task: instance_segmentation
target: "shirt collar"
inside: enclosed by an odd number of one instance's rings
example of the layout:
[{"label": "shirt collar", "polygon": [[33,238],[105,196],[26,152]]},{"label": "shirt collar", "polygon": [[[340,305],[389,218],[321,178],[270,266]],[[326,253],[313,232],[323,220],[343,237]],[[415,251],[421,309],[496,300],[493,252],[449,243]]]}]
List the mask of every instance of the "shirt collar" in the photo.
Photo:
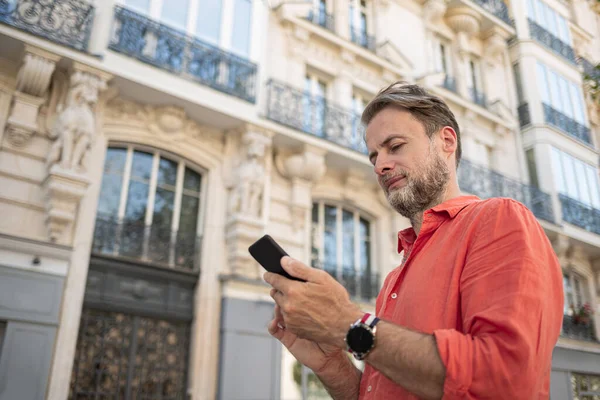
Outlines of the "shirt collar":
[{"label": "shirt collar", "polygon": [[[427,216],[431,214],[446,216],[452,219],[463,209],[467,206],[475,202],[481,200],[476,196],[472,196],[459,196],[446,201],[430,209],[425,211],[423,221],[422,231],[428,220]],[[399,253],[408,248],[413,244],[417,237],[417,236],[412,226],[403,230],[398,233],[398,240],[397,251]]]}]

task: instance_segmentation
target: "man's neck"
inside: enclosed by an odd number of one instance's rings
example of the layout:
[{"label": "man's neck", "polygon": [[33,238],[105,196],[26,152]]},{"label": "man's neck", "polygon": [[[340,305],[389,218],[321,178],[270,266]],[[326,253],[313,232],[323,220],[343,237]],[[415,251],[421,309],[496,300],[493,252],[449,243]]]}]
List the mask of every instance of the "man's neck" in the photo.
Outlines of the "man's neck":
[{"label": "man's neck", "polygon": [[457,197],[461,196],[462,194],[458,186],[452,185],[447,188],[447,189],[440,197],[438,200],[434,201],[424,210],[410,217],[409,218],[414,231],[416,235],[418,235],[422,226],[423,220],[423,216],[425,211],[435,207],[438,205]]}]

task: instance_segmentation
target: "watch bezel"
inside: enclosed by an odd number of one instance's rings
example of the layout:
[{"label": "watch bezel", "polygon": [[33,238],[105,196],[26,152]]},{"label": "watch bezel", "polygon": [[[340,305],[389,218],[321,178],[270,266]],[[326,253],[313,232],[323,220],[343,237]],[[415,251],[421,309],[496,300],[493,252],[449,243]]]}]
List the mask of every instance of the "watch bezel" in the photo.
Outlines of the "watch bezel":
[{"label": "watch bezel", "polygon": [[[345,339],[347,350],[352,353],[354,357],[358,360],[363,360],[370,351],[375,347],[376,341],[376,335],[377,326],[372,327],[360,321],[358,321],[350,326],[350,328],[347,333]],[[364,329],[369,332],[372,338],[372,342],[370,347],[366,351],[362,352],[358,352],[351,348],[348,339],[350,333],[357,329]]]}]

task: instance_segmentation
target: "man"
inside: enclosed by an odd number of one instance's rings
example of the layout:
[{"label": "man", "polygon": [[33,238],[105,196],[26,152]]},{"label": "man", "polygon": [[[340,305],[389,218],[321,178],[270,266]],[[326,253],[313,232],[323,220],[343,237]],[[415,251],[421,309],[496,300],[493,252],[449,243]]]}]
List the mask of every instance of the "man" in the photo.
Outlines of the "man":
[{"label": "man", "polygon": [[[376,302],[376,315],[366,314],[351,302],[345,289],[324,271],[314,269],[288,257],[282,258],[282,266],[291,275],[307,282],[294,281],[268,272],[263,278],[272,286],[271,295],[276,302],[275,316],[268,329],[302,363],[314,371],[334,399],[528,399],[548,399],[552,351],[561,330],[563,301],[561,268],[546,235],[531,212],[518,202],[508,199],[481,200],[473,196],[462,196],[457,181],[457,169],[461,155],[459,126],[445,102],[415,85],[396,83],[381,91],[367,106],[362,116],[370,160],[391,206],[411,221],[412,227],[400,232],[398,249],[404,252],[404,262],[387,276]],[[347,350],[367,363],[363,373],[354,367],[346,354]]]}]

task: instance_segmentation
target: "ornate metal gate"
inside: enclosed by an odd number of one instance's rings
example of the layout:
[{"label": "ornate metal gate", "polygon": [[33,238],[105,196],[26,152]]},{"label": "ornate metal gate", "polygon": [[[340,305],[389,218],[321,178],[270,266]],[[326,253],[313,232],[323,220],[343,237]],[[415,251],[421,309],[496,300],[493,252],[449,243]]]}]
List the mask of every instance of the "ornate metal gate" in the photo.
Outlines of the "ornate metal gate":
[{"label": "ornate metal gate", "polygon": [[118,399],[131,400],[155,399],[174,400],[185,399],[189,327],[189,322],[172,322],[123,313],[90,309],[84,309],[82,317],[70,392],[70,399]]}]

